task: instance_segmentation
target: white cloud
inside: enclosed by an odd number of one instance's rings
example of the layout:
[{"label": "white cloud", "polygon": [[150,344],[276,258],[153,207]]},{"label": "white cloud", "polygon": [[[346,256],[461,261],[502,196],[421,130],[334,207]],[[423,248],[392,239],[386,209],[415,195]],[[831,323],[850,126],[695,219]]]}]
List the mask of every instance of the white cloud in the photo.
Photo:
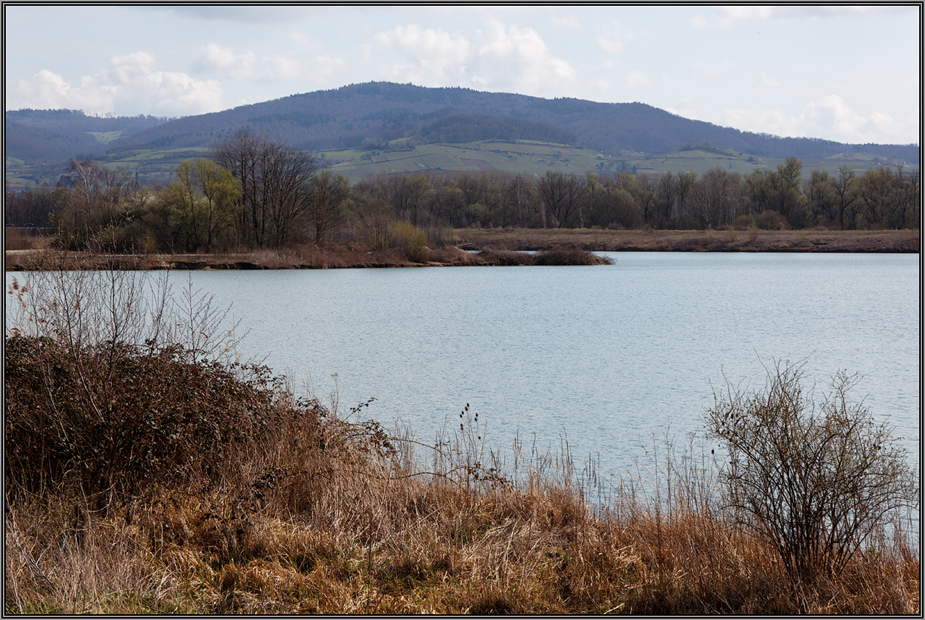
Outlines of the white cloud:
[{"label": "white cloud", "polygon": [[665,108],[666,111],[676,115],[691,119],[697,118],[699,113],[690,104],[694,103],[696,97],[689,95],[680,99],[674,106]]},{"label": "white cloud", "polygon": [[506,90],[511,90],[525,94],[561,94],[562,90],[571,84],[576,74],[575,69],[566,60],[555,57],[537,32],[531,28],[514,25],[506,26],[497,20],[488,23],[488,32],[483,34],[477,51],[478,67],[473,73],[473,78]]},{"label": "white cloud", "polygon": [[787,137],[805,137],[805,132],[798,128],[798,119],[794,117],[788,117],[779,109],[746,110],[742,109],[726,109],[722,115],[722,125],[734,127],[746,131],[770,134]]},{"label": "white cloud", "polygon": [[14,97],[24,102],[15,107],[32,107],[42,109],[49,109],[68,107],[61,103],[67,101],[70,85],[59,75],[43,68],[29,80],[23,79],[19,80],[15,90]]},{"label": "white cloud", "polygon": [[306,78],[318,83],[323,83],[328,81],[335,76],[343,72],[347,67],[347,63],[340,57],[324,54],[313,59],[304,70]]},{"label": "white cloud", "polygon": [[713,79],[730,75],[737,69],[737,65],[733,62],[728,60],[709,62],[699,60],[692,63],[691,67],[700,77]]},{"label": "white cloud", "polygon": [[550,21],[552,25],[558,28],[572,32],[579,32],[582,30],[582,26],[578,19],[573,16],[558,16],[552,18]]},{"label": "white cloud", "polygon": [[218,71],[227,72],[233,79],[244,80],[253,76],[256,65],[256,58],[254,52],[235,53],[230,47],[209,43],[202,48],[194,63],[194,68],[198,71]]},{"label": "white cloud", "polygon": [[699,28],[729,28],[744,21],[759,20],[767,19],[772,16],[773,7],[767,6],[722,6],[713,8],[709,16],[696,15],[691,21],[692,26]]},{"label": "white cloud", "polygon": [[488,20],[485,30],[475,30],[471,37],[434,28],[423,28],[417,25],[400,26],[373,36],[373,45],[360,47],[363,57],[379,65],[379,76],[385,79],[429,86],[466,85],[491,90],[502,90],[527,94],[554,94],[558,97],[574,78],[575,70],[568,62],[553,55],[537,32],[532,28],[505,24],[497,20]]},{"label": "white cloud", "polygon": [[633,89],[648,85],[650,83],[650,79],[648,75],[645,71],[637,70],[627,72],[624,76],[624,83],[627,88]]},{"label": "white cloud", "polygon": [[299,60],[287,57],[283,55],[275,55],[270,57],[265,57],[259,68],[259,70],[265,79],[277,81],[281,81],[298,79],[302,73],[302,64]]},{"label": "white cloud", "polygon": [[626,43],[635,39],[636,35],[617,21],[613,21],[609,26],[603,28],[596,39],[599,47],[606,53],[613,55],[618,55],[623,53]]},{"label": "white cloud", "polygon": [[290,42],[299,49],[319,49],[320,45],[317,41],[303,32],[295,30],[290,32],[288,36]]},{"label": "white cloud", "polygon": [[839,95],[830,95],[817,102],[813,102],[805,106],[802,115],[810,128],[835,135],[847,135],[857,137],[852,141],[876,141],[878,135],[885,135],[896,134],[900,126],[891,116],[878,112],[874,112],[867,117],[861,116],[848,107]]},{"label": "white cloud", "polygon": [[156,90],[147,93],[141,93],[144,98],[154,95],[154,108],[168,116],[182,114],[184,110],[197,110],[201,112],[218,111],[224,108],[222,104],[223,92],[218,82],[212,81],[200,82],[183,73],[158,71],[150,76]]},{"label": "white cloud", "polygon": [[195,114],[221,110],[223,106],[223,89],[217,81],[194,79],[184,73],[159,70],[153,55],[144,51],[113,57],[108,68],[82,78],[79,86],[73,86],[57,74],[44,69],[28,80],[19,80],[13,97],[21,101],[20,107],[81,109],[93,113],[127,115],[149,110],[168,116]]},{"label": "white cloud", "polygon": [[344,69],[346,62],[337,56],[322,53],[312,56],[306,54],[306,49],[318,50],[319,46],[300,32],[291,32],[288,37],[296,47],[288,54],[263,55],[259,57],[252,51],[237,53],[231,47],[210,43],[201,48],[193,64],[194,71],[203,72],[222,72],[238,82],[252,81],[271,82],[281,82],[304,79],[316,82],[322,82]]},{"label": "white cloud", "polygon": [[457,77],[465,73],[467,59],[469,55],[469,41],[462,35],[449,33],[441,29],[423,28],[413,24],[406,26],[398,26],[392,30],[375,35],[374,41],[382,47],[398,51],[403,57],[406,63],[394,63],[385,71],[390,79],[406,80],[425,85],[434,85],[448,78]]},{"label": "white cloud", "polygon": [[[285,24],[303,18],[305,14],[305,8],[297,5],[283,6],[264,5],[256,6],[220,4],[187,5],[180,5],[168,7],[158,7],[174,13],[181,20],[189,17],[193,17],[204,20],[222,22],[236,22],[248,24]],[[315,11],[322,10],[322,7],[313,7]]]},{"label": "white cloud", "polygon": [[777,88],[780,86],[780,82],[761,71],[760,76],[760,80],[765,87],[770,88]]},{"label": "white cloud", "polygon": [[784,136],[818,138],[850,143],[883,142],[887,140],[900,143],[910,142],[899,137],[910,130],[917,131],[917,127],[905,128],[890,115],[874,112],[865,117],[851,109],[840,96],[832,94],[805,105],[799,113],[788,114],[779,109],[744,110],[740,109],[725,110],[722,123],[745,130]]},{"label": "white cloud", "polygon": [[752,5],[722,6],[714,7],[708,15],[696,15],[691,20],[691,25],[696,28],[713,29],[727,29],[748,21],[826,19],[848,17],[864,17],[871,14],[893,14],[902,7],[879,6],[873,5],[863,6],[833,5],[799,6],[764,6]]}]

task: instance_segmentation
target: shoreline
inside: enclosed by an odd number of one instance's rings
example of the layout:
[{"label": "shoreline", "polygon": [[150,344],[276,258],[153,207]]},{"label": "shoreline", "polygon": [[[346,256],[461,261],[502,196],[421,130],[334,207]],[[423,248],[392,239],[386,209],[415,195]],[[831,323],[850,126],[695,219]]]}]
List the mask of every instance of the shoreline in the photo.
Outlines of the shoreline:
[{"label": "shoreline", "polygon": [[[852,253],[920,253],[920,232],[916,230],[858,231],[786,231],[722,230],[714,231],[550,229],[455,229],[451,235],[453,245],[431,251],[430,261],[423,263],[410,261],[394,250],[366,251],[350,245],[302,246],[277,250],[258,250],[234,253],[109,255],[36,249],[5,251],[5,271],[100,269],[163,270],[243,270],[288,269],[375,268],[532,265],[538,263],[519,254],[526,251],[570,253],[583,252],[683,252]],[[588,264],[566,260],[555,264]]]}]

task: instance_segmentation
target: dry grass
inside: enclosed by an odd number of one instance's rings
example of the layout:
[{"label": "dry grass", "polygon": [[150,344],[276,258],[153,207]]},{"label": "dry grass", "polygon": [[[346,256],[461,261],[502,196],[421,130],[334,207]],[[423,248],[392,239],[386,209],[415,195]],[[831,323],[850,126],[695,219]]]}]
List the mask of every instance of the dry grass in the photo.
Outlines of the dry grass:
[{"label": "dry grass", "polygon": [[810,589],[792,587],[773,552],[731,525],[707,496],[709,473],[689,471],[676,477],[670,502],[631,488],[614,489],[605,506],[594,508],[583,502],[567,457],[519,461],[517,477],[506,481],[489,467],[498,463],[480,447],[470,415],[466,411],[463,430],[445,435],[439,447],[423,448],[413,440],[385,434],[377,425],[327,418],[325,449],[305,450],[303,438],[280,434],[244,458],[228,463],[222,482],[207,491],[184,485],[166,486],[145,500],[128,501],[117,510],[95,513],[77,499],[52,495],[15,502],[6,513],[7,613],[205,613],[209,614],[372,613],[666,614],[919,613],[919,561],[904,539],[874,541],[875,552],[858,557],[837,582],[820,582]]},{"label": "dry grass", "polygon": [[6,271],[20,271],[98,269],[187,270],[210,269],[309,269],[383,267],[404,267],[417,265],[404,258],[395,250],[369,251],[347,245],[336,245],[330,244],[323,247],[307,245],[275,250],[253,250],[231,253],[107,255],[97,255],[80,252],[40,251],[6,252]]},{"label": "dry grass", "polygon": [[4,244],[5,250],[14,251],[42,250],[47,249],[51,246],[52,238],[38,233],[34,229],[18,227],[6,227],[4,231]]},{"label": "dry grass", "polygon": [[222,270],[372,268],[437,266],[547,265],[580,265],[611,264],[609,259],[596,256],[583,249],[571,247],[560,248],[534,255],[521,252],[488,249],[475,255],[452,246],[429,251],[429,261],[422,263],[410,261],[397,249],[369,250],[349,245],[328,244],[322,247],[307,245],[277,250],[254,250],[238,253],[182,254],[104,255],[46,250],[6,251],[6,270],[11,271],[75,270],[89,269],[102,270],[116,269],[128,270],[185,270],[218,269]]},{"label": "dry grass", "polygon": [[540,229],[496,229],[458,229],[454,231],[459,238],[459,246],[471,249],[524,250],[546,250],[556,248],[576,247],[591,251],[753,251],[776,252],[919,252],[919,230],[843,231],[809,230],[795,231],[768,231],[755,229],[702,231],[664,230]]}]

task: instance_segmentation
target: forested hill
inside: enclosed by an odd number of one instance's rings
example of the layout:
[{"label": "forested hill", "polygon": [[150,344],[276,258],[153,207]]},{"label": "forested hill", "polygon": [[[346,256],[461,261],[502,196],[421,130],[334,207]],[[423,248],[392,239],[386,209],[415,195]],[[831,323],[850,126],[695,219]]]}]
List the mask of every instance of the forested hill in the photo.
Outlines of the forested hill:
[{"label": "forested hill", "polygon": [[86,155],[94,155],[107,152],[110,141],[123,135],[128,135],[166,123],[169,119],[150,116],[122,117],[101,117],[86,115],[82,111],[62,110],[36,110],[26,109],[5,112],[4,140],[7,156],[29,162],[42,161],[61,161]]},{"label": "forested hill", "polygon": [[36,122],[28,112],[6,113],[7,156],[30,161],[139,149],[166,149],[200,147],[244,129],[263,130],[292,147],[311,151],[381,145],[401,137],[423,142],[463,142],[488,139],[531,140],[569,144],[615,155],[626,153],[667,153],[692,145],[717,148],[770,157],[822,158],[852,150],[919,164],[918,145],[849,145],[821,139],[785,138],[747,132],[687,119],[642,103],[599,103],[569,98],[550,99],[503,93],[487,93],[464,88],[430,88],[383,82],[374,82],[297,95],[219,112],[170,120],[141,117],[117,127],[116,119],[91,119],[98,127],[91,130],[83,127],[89,117],[72,113],[73,131],[59,118],[53,129]]}]

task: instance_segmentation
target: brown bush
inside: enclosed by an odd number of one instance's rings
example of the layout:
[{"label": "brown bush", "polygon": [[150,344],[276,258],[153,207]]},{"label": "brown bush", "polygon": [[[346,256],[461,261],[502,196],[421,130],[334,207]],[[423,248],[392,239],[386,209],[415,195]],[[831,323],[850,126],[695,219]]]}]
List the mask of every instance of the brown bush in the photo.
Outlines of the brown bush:
[{"label": "brown bush", "polygon": [[228,368],[215,361],[192,362],[190,354],[177,345],[140,347],[123,344],[94,344],[75,351],[50,338],[15,336],[5,338],[6,408],[6,483],[8,494],[20,489],[35,493],[49,488],[72,487],[90,495],[135,495],[159,481],[215,480],[230,452],[244,449],[249,443],[260,440],[284,416],[312,415],[311,411],[296,408],[277,397],[278,385],[264,366]]},{"label": "brown bush", "polygon": [[561,249],[555,249],[539,253],[535,255],[534,264],[539,265],[604,265],[613,264],[613,260],[608,257],[604,257],[598,256],[586,250],[578,248],[565,248]]},{"label": "brown bush", "polygon": [[505,250],[485,249],[477,254],[478,258],[483,260],[487,264],[491,265],[508,266],[529,265],[534,264],[534,256],[524,252],[520,252]]}]

